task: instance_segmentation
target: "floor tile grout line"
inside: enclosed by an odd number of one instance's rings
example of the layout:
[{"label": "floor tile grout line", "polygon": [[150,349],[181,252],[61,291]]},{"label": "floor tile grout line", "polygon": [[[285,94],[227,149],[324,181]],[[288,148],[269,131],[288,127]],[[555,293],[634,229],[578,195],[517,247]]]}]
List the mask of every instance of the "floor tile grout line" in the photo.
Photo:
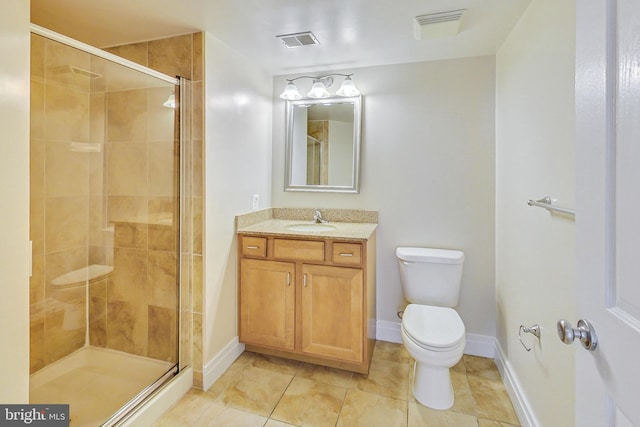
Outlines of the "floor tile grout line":
[{"label": "floor tile grout line", "polygon": [[[279,404],[282,400],[287,390],[288,390],[297,374],[297,369],[295,370],[289,382],[285,388],[280,396],[280,397],[272,409],[267,417],[267,423],[271,418],[271,417],[275,411],[275,410]],[[279,420],[274,420],[277,421],[281,421]]]}]

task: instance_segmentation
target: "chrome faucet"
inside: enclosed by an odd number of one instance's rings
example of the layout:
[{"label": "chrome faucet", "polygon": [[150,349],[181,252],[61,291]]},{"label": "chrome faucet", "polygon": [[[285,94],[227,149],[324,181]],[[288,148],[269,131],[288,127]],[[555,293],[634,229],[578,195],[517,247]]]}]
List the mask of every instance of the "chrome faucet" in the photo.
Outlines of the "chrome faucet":
[{"label": "chrome faucet", "polygon": [[313,218],[313,222],[316,223],[328,223],[329,221],[322,218],[321,212],[319,210],[315,210],[315,212]]}]

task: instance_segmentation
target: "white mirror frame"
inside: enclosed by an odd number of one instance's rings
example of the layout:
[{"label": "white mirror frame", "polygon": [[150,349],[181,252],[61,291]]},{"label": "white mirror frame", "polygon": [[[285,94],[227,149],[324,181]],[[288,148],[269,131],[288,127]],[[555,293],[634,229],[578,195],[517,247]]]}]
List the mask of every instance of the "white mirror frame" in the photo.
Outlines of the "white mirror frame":
[{"label": "white mirror frame", "polygon": [[[362,95],[354,97],[335,97],[316,99],[286,100],[285,128],[286,132],[285,157],[285,180],[284,191],[322,192],[359,193],[360,148],[361,144],[361,123]],[[295,107],[299,105],[330,104],[343,104],[352,102],[354,115],[353,126],[353,153],[352,178],[351,185],[338,186],[332,185],[294,185],[292,182],[292,173],[293,169],[292,161],[294,126],[294,113]]]}]

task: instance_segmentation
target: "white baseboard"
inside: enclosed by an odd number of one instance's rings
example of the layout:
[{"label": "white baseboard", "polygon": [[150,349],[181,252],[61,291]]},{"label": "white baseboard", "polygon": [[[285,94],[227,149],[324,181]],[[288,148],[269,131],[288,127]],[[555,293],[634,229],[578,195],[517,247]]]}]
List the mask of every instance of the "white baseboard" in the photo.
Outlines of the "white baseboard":
[{"label": "white baseboard", "polygon": [[402,343],[401,332],[401,326],[400,322],[393,322],[378,320],[377,322],[376,335],[376,339],[382,341],[397,343]]},{"label": "white baseboard", "polygon": [[[495,353],[495,337],[473,334],[466,334],[466,344],[464,353],[470,355],[493,358]],[[402,343],[401,332],[401,322],[392,322],[379,320],[377,323],[377,329],[376,340],[398,343]]]},{"label": "white baseboard", "polygon": [[203,389],[208,390],[214,382],[218,380],[234,361],[243,353],[245,346],[239,342],[238,337],[235,337],[217,354],[208,362],[204,365],[203,380]]},{"label": "white baseboard", "polygon": [[537,427],[541,425],[535,415],[523,389],[502,348],[497,340],[495,340],[495,355],[494,359],[501,374],[504,385],[510,397],[519,420],[522,427]]}]

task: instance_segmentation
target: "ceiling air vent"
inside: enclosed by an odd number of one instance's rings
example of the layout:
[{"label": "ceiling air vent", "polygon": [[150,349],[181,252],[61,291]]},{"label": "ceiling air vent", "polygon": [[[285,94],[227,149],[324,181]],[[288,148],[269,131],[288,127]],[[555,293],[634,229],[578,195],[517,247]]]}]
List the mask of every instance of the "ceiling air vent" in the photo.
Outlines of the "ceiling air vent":
[{"label": "ceiling air vent", "polygon": [[307,32],[296,33],[280,35],[275,36],[280,39],[287,48],[299,47],[313,45],[318,45],[319,43],[315,36],[309,31]]},{"label": "ceiling air vent", "polygon": [[416,16],[414,19],[414,36],[416,40],[420,40],[450,36],[458,34],[461,21],[466,9],[453,10]]}]

